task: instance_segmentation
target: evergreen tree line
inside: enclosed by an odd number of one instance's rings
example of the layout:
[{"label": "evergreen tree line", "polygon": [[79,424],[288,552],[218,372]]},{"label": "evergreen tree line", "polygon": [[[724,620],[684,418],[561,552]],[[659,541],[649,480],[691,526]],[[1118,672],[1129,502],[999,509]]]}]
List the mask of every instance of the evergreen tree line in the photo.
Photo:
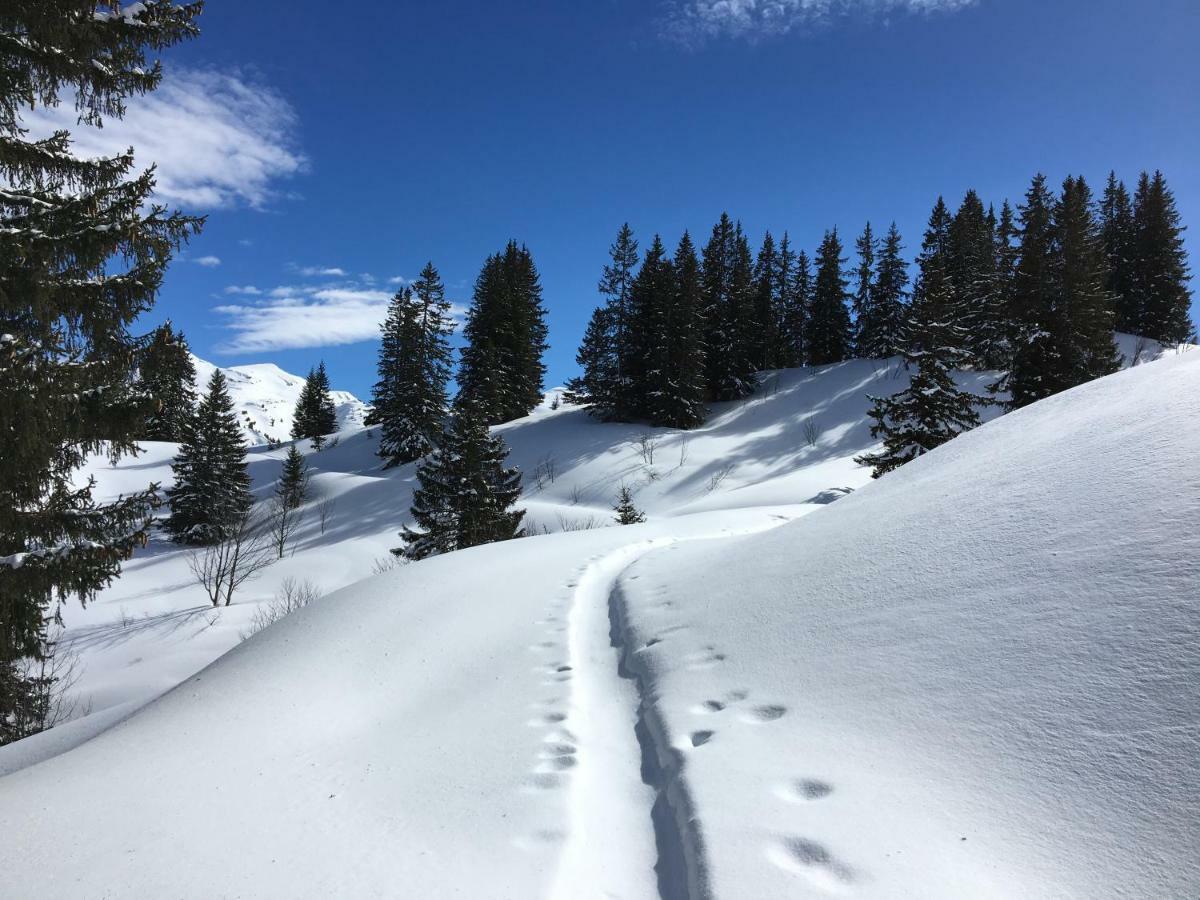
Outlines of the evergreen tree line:
[{"label": "evergreen tree line", "polygon": [[869,223],[855,242],[856,265],[850,268],[838,229],[828,230],[812,258],[795,250],[787,233],[778,242],[767,232],[755,257],[741,225],[723,214],[699,256],[686,232],[671,258],[657,235],[643,256],[629,224],[621,226],[598,285],[604,301],[593,313],[576,358],[583,372],[569,383],[569,398],[607,421],[647,421],[654,425],[687,428],[703,423],[707,403],[748,396],[762,370],[902,355],[911,369],[925,346],[954,339],[942,362],[961,368],[1005,372],[996,389],[1010,392],[1009,407],[1020,406],[1114,370],[1114,328],[1171,345],[1193,335],[1183,229],[1173,196],[1162,173],[1142,173],[1133,197],[1113,173],[1099,202],[1082,176],[1068,178],[1056,196],[1039,174],[1017,211],[1006,201],[998,213],[971,189],[954,212],[939,197],[917,263],[918,283],[911,285],[902,239],[894,223],[880,239]]}]

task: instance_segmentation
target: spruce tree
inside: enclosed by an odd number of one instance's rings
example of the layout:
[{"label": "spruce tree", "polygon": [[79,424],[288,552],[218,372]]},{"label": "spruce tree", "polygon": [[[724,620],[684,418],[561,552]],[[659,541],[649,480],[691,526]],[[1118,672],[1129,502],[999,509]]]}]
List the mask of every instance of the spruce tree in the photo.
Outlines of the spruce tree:
[{"label": "spruce tree", "polygon": [[406,546],[393,552],[414,560],[479,545],[520,537],[524,511],[513,508],[521,493],[521,477],[518,469],[506,467],[507,449],[502,438],[489,432],[484,411],[468,401],[456,403],[450,426],[441,447],[420,462],[417,472],[420,486],[414,493],[411,512],[417,526],[401,531]]},{"label": "spruce tree", "polygon": [[[771,368],[791,368],[799,366],[802,360],[802,350],[804,310],[803,300],[799,294],[797,254],[792,250],[788,233],[784,232],[778,248],[774,290],[777,305],[776,314],[776,346],[775,357],[771,363]],[[804,263],[807,271],[808,262],[805,256]]]},{"label": "spruce tree", "polygon": [[1013,289],[1019,249],[1016,244],[1018,230],[1011,204],[1005,199],[994,233],[994,253],[996,277],[996,288],[994,298],[996,305],[995,321],[999,323],[993,344],[985,352],[984,364],[994,369],[1005,370],[1011,368],[1013,353]]},{"label": "spruce tree", "polygon": [[872,359],[881,359],[899,355],[904,345],[904,332],[908,312],[907,305],[909,278],[907,267],[902,257],[903,246],[896,224],[892,224],[882,244],[875,271],[873,333],[860,349],[863,356]]},{"label": "spruce tree", "polygon": [[252,504],[245,446],[224,375],[218,368],[213,373],[172,466],[176,484],[167,491],[171,512],[163,526],[175,542],[188,544],[210,544],[229,537]]},{"label": "spruce tree", "polygon": [[625,373],[625,395],[626,415],[628,420],[644,420],[652,417],[652,406],[659,398],[669,375],[672,336],[669,317],[676,291],[675,275],[673,265],[659,236],[655,236],[630,291],[627,328],[628,344]]},{"label": "spruce tree", "polygon": [[852,302],[854,314],[854,347],[858,358],[877,358],[874,352],[879,346],[879,326],[876,310],[875,262],[878,249],[878,242],[868,221],[862,234],[856,241],[858,264],[856,271],[856,288]]},{"label": "spruce tree", "polygon": [[843,274],[843,249],[836,228],[826,233],[818,251],[816,274],[807,324],[806,340],[807,364],[817,366],[840,362],[850,358],[852,339],[852,326],[848,306],[847,280]]},{"label": "spruce tree", "polygon": [[949,231],[950,251],[950,273],[955,293],[954,311],[958,326],[966,330],[968,336],[965,348],[971,353],[973,365],[994,369],[1000,362],[998,349],[1006,326],[1003,309],[999,301],[995,249],[995,217],[986,209],[975,190],[969,190],[952,220]]},{"label": "spruce tree", "polygon": [[872,437],[883,437],[884,450],[856,458],[860,464],[872,466],[876,478],[951,440],[959,434],[980,424],[976,407],[989,401],[959,389],[952,374],[971,360],[970,352],[962,348],[968,336],[965,328],[954,319],[957,302],[951,272],[953,264],[950,248],[950,218],[940,202],[931,216],[919,261],[920,274],[906,327],[904,361],[911,374],[908,388],[890,397],[871,397]]},{"label": "spruce tree", "polygon": [[411,462],[432,451],[440,442],[448,409],[447,385],[450,377],[452,354],[449,342],[454,326],[440,276],[430,262],[413,285],[398,292],[392,299],[384,326],[378,365],[379,378],[373,390],[373,409],[365,424],[380,427],[379,455],[389,467]]},{"label": "spruce tree", "polygon": [[0,183],[0,449],[0,744],[20,738],[40,688],[25,677],[19,660],[40,657],[45,649],[45,617],[52,599],[76,595],[84,602],[119,574],[121,563],[143,539],[155,493],[146,490],[105,505],[95,501],[90,486],[77,486],[72,477],[89,453],[107,449],[114,457],[133,451],[149,409],[133,385],[138,340],[129,332],[138,316],[152,307],[173,252],[201,223],[152,203],[153,171],[133,175],[133,151],[112,157],[83,159],[73,153],[68,131],[33,137],[22,122],[26,112],[58,106],[63,95],[74,100],[81,125],[99,126],[103,117],[121,119],[128,98],[153,91],[161,81],[162,68],[145,57],[195,35],[200,3],[176,6],[165,0],[149,0],[116,14],[115,4],[62,0],[0,4]]},{"label": "spruce tree", "polygon": [[747,396],[754,388],[752,352],[754,319],[753,314],[753,263],[748,242],[739,224],[735,225],[727,214],[722,214],[702,254],[702,279],[704,302],[707,389],[710,399],[731,400]]},{"label": "spruce tree", "polygon": [[1134,275],[1134,289],[1137,300],[1137,334],[1169,345],[1187,341],[1195,334],[1190,316],[1191,294],[1188,285],[1190,277],[1181,221],[1173,194],[1160,170],[1152,176],[1142,173],[1135,199],[1135,237],[1136,259]]},{"label": "spruce tree", "polygon": [[319,451],[323,448],[326,436],[334,433],[337,429],[336,408],[330,394],[330,384],[323,360],[316,369],[311,369],[297,402],[291,436],[295,440],[311,439],[314,449]]},{"label": "spruce tree", "polygon": [[289,448],[276,489],[276,495],[282,507],[287,510],[297,510],[307,499],[310,474],[306,461],[294,443]]},{"label": "spruce tree", "polygon": [[195,390],[196,371],[184,334],[173,331],[171,323],[167,322],[154,332],[143,354],[139,368],[139,388],[151,401],[151,410],[146,420],[143,437],[148,440],[178,442],[183,440],[188,422],[195,412],[196,401]]},{"label": "spruce tree", "polygon": [[462,353],[458,379],[460,388],[459,397],[469,405],[478,408],[489,424],[498,424],[527,415],[542,401],[545,367],[542,358],[547,347],[547,333],[540,281],[530,251],[512,240],[503,252],[488,258],[477,281],[464,332],[467,344]]},{"label": "spruce tree", "polygon": [[780,260],[773,236],[769,231],[765,234],[755,265],[753,295],[753,311],[754,323],[749,335],[749,349],[751,363],[755,371],[762,371],[776,367],[779,354],[778,346],[779,312],[781,301],[779,269]]},{"label": "spruce tree", "polygon": [[705,402],[705,353],[702,312],[703,302],[700,266],[690,235],[685,231],[672,261],[674,290],[664,322],[664,334],[659,346],[665,348],[665,367],[657,394],[649,398],[648,409],[650,423],[658,426],[688,429],[704,424],[707,413]]},{"label": "spruce tree", "polygon": [[593,312],[576,356],[582,374],[567,381],[566,400],[587,407],[591,414],[603,421],[614,421],[623,413],[617,400],[619,382],[616,349],[616,333],[613,311],[609,305],[600,305]]},{"label": "spruce tree", "polygon": [[1134,334],[1140,326],[1140,312],[1136,287],[1137,275],[1137,239],[1133,205],[1125,184],[1111,171],[1100,205],[1101,233],[1105,260],[1108,272],[1106,287],[1116,303],[1116,330]]},{"label": "spruce tree", "polygon": [[645,523],[646,519],[645,515],[634,504],[633,494],[630,488],[623,485],[619,491],[617,501],[614,507],[616,521],[621,526]]},{"label": "spruce tree", "polygon": [[798,367],[808,363],[807,338],[812,303],[813,279],[810,260],[806,252],[801,250],[796,258],[795,268],[781,313],[782,322],[780,328],[781,353],[784,367]]}]

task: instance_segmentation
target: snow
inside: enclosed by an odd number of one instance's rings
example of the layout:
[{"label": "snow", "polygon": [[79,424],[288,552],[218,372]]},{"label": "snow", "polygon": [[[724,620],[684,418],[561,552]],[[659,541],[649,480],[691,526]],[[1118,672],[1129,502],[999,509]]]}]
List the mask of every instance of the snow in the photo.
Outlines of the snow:
[{"label": "snow", "polygon": [[[13,896],[88,897],[114,888],[126,896],[822,897],[1186,897],[1200,892],[1200,807],[1191,788],[1200,772],[1200,535],[1194,527],[1200,477],[1191,455],[1200,433],[1200,352],[1167,356],[994,421],[874,483],[852,457],[870,448],[865,397],[904,387],[894,364],[863,362],[769,374],[756,398],[719,407],[707,426],[690,434],[592,422],[579,410],[550,404],[501,429],[525,475],[528,522],[540,532],[610,524],[618,487],[630,485],[647,524],[556,533],[452,554],[368,577],[408,519],[414,468],[380,470],[374,437],[349,427],[335,447],[310,455],[314,489],[337,501],[324,533],[310,508],[293,554],[272,566],[227,609],[213,610],[187,575],[186,554],[156,539],[89,608],[66,607],[67,638],[86,666],[78,688],[93,714],[0,751],[0,865]],[[103,496],[168,481],[172,445],[152,444],[139,459],[90,466]],[[328,596],[243,642],[254,612],[289,576],[315,580]],[[254,448],[250,468],[257,493],[269,494],[286,451]],[[257,389],[274,391],[272,374],[250,371]],[[960,377],[974,391],[991,376]]]}]

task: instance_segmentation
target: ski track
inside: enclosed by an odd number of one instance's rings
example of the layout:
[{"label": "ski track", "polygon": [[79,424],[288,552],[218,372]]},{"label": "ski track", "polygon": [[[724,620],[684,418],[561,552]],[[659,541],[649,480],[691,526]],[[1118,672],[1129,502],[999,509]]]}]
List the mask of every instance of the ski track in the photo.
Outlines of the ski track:
[{"label": "ski track", "polygon": [[[566,633],[567,658],[540,664],[546,687],[570,686],[566,712],[552,712],[529,723],[545,727],[544,745],[530,784],[551,788],[567,784],[568,830],[550,896],[554,900],[593,898],[697,900],[708,897],[699,825],[692,812],[679,756],[654,705],[646,673],[633,661],[619,581],[632,565],[652,553],[674,545],[701,540],[723,540],[769,530],[791,520],[778,518],[757,526],[686,537],[667,537],[643,540],[590,559],[567,584],[565,592],[553,601],[543,623],[549,630]],[[533,651],[553,655],[561,648],[561,640],[536,644]],[[562,709],[556,697],[546,703]]]}]

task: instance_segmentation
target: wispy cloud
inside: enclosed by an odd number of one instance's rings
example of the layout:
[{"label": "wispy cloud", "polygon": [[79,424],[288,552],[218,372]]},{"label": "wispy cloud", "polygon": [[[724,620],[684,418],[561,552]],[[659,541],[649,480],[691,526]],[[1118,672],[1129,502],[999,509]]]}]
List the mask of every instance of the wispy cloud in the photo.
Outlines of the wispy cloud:
[{"label": "wispy cloud", "polygon": [[193,262],[198,265],[209,268],[219,267],[222,263],[221,259],[219,257],[212,255],[208,255],[194,259]]},{"label": "wispy cloud", "polygon": [[231,285],[224,288],[224,293],[228,295],[234,295],[257,296],[263,294],[262,290],[255,286],[251,285],[240,286],[238,285]]},{"label": "wispy cloud", "polygon": [[156,193],[160,201],[192,211],[243,206],[262,208],[275,196],[275,183],[306,170],[307,162],[297,145],[298,118],[292,106],[275,90],[250,78],[215,71],[172,69],[157,91],[129,101],[125,119],[106,119],[103,129],[78,125],[72,103],[24,114],[24,121],[36,134],[64,128],[72,132],[76,152],[85,156],[112,155],[134,146],[138,167],[158,165]]},{"label": "wispy cloud", "polygon": [[974,5],[978,0],[670,0],[661,22],[661,31],[664,37],[689,45],[701,44],[711,39],[726,37],[756,41],[824,23],[840,16],[873,17],[897,12],[917,14],[954,11]]},{"label": "wispy cloud", "polygon": [[[230,338],[216,349],[225,354],[251,353],[287,349],[343,345],[377,338],[393,293],[377,289],[362,279],[338,281],[320,285],[280,286],[264,292],[258,288],[231,286],[225,293],[264,298],[218,306],[214,310],[225,319],[224,326],[230,333]],[[456,305],[451,310],[457,319],[465,315],[465,309]]]},{"label": "wispy cloud", "polygon": [[303,267],[299,270],[302,275],[308,277],[343,277],[347,275],[346,271],[341,268],[335,267],[310,267]]}]

